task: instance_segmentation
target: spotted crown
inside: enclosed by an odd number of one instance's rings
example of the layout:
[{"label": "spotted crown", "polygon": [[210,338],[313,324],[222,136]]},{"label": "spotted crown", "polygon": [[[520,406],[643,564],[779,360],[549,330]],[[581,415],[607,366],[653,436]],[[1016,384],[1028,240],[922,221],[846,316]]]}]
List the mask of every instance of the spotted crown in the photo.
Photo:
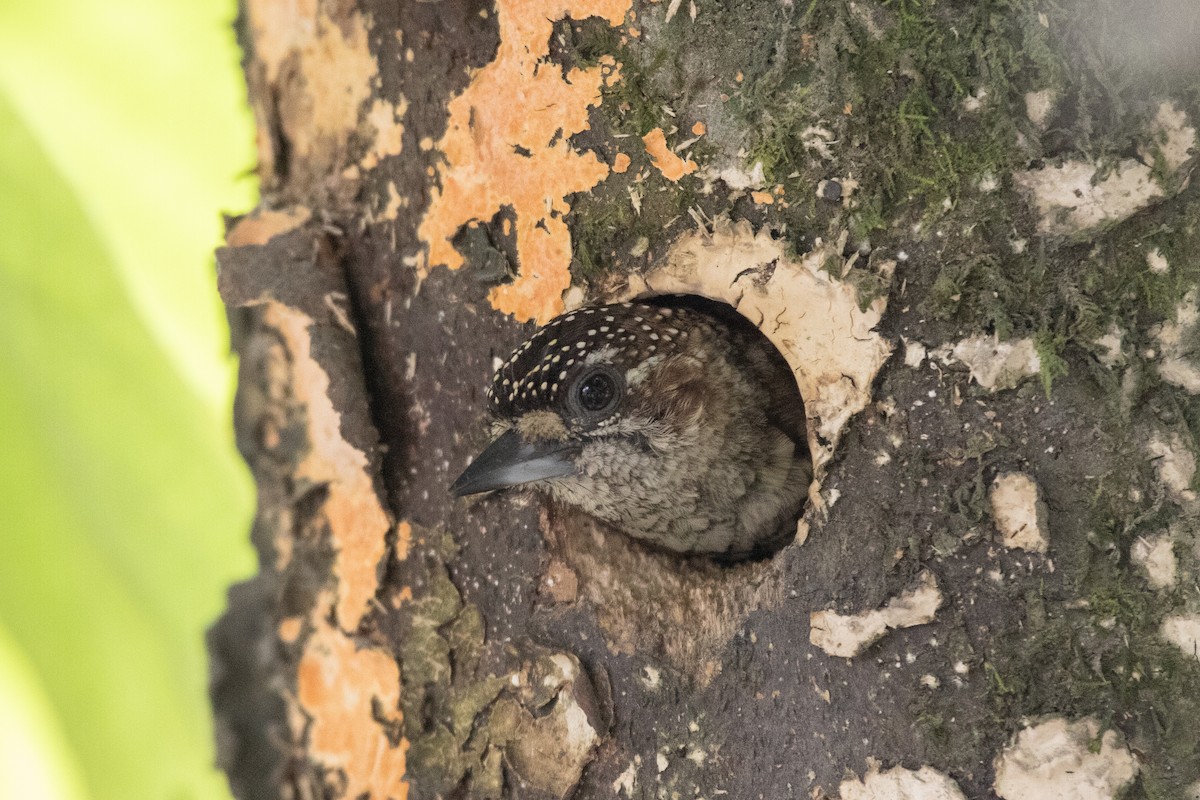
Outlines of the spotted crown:
[{"label": "spotted crown", "polygon": [[685,341],[695,313],[686,309],[668,308],[635,303],[580,308],[553,319],[522,344],[497,371],[487,394],[489,409],[499,418],[514,419],[529,411],[564,408],[566,395],[578,375],[597,362],[607,364],[623,373],[657,355],[670,355]]}]

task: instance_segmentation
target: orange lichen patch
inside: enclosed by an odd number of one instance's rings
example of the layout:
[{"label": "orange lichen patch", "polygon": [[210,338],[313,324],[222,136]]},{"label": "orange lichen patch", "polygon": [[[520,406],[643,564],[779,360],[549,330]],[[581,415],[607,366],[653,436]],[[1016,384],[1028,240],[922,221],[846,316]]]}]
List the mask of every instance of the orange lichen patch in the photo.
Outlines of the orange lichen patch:
[{"label": "orange lichen patch", "polygon": [[500,40],[494,61],[477,71],[466,90],[448,104],[449,118],[445,135],[437,144],[445,162],[440,171],[440,188],[431,188],[432,200],[417,232],[428,248],[427,263],[419,269],[422,278],[434,267],[461,268],[463,259],[450,242],[460,228],[471,220],[488,220],[506,205],[514,209],[516,221],[516,246],[520,273],[514,283],[494,289],[489,298],[495,308],[523,320],[546,321],[563,310],[562,293],[570,286],[571,237],[564,219],[569,210],[565,196],[592,188],[609,174],[608,167],[591,153],[576,152],[568,138],[588,128],[588,109],[600,103],[601,84],[617,70],[616,62],[563,73],[547,63],[553,24],[564,17],[601,17],[614,26],[621,25],[632,0],[497,0],[496,11]]},{"label": "orange lichen patch", "polygon": [[614,161],[612,167],[612,172],[619,174],[626,172],[631,163],[631,157],[624,153],[619,153],[614,157]]},{"label": "orange lichen patch", "polygon": [[392,595],[391,600],[392,607],[398,610],[413,600],[413,594],[411,586],[402,586],[400,590]]},{"label": "orange lichen patch", "polygon": [[706,125],[702,122],[698,121],[692,126],[691,130],[692,134],[698,136],[702,136],[706,134]]},{"label": "orange lichen patch", "polygon": [[265,245],[270,239],[298,228],[310,219],[311,213],[306,207],[294,207],[289,209],[278,211],[258,209],[239,220],[226,234],[226,244],[231,247],[239,247],[249,245]]},{"label": "orange lichen patch", "polygon": [[605,68],[602,73],[603,83],[604,87],[610,87],[620,80],[620,72],[618,63],[614,57],[608,53],[599,57],[598,62],[601,67]]},{"label": "orange lichen patch", "polygon": [[770,192],[762,191],[753,191],[750,193],[753,201],[758,204],[764,204],[769,205],[775,203],[775,198]]},{"label": "orange lichen patch", "polygon": [[696,163],[690,159],[685,161],[667,147],[664,131],[660,128],[655,128],[643,137],[643,141],[654,166],[659,169],[665,178],[672,181],[677,181],[682,177],[693,172],[698,168]]},{"label": "orange lichen patch", "polygon": [[408,558],[412,541],[413,530],[410,522],[406,520],[402,520],[397,526],[396,551],[396,559],[402,561]]},{"label": "orange lichen patch", "polygon": [[338,599],[336,606],[338,624],[348,631],[357,628],[378,586],[377,566],[385,554],[385,536],[390,527],[390,522],[374,484],[366,455],[343,439],[340,433],[340,416],[329,397],[329,376],[312,355],[310,328],[312,321],[306,314],[271,300],[264,305],[263,322],[276,331],[288,349],[292,365],[292,393],[295,401],[304,405],[309,451],[297,468],[295,478],[301,482],[327,486],[326,496],[317,513],[323,517],[336,555],[332,572],[337,579]]},{"label": "orange lichen patch", "polygon": [[329,4],[318,5],[317,0],[263,0],[247,4],[246,14],[252,39],[250,50],[265,69],[266,79],[279,99],[279,120],[294,157],[301,160],[315,158],[326,168],[334,166],[358,124],[359,109],[369,97],[378,71],[377,64],[368,47],[368,32],[365,20],[351,5],[339,4],[347,10],[330,17]]},{"label": "orange lichen patch", "polygon": [[402,142],[404,127],[401,121],[407,111],[407,101],[403,97],[398,105],[380,99],[376,100],[367,114],[366,119],[369,124],[374,127],[375,135],[373,147],[360,162],[363,168],[367,170],[374,168],[383,157],[401,154],[402,150]]},{"label": "orange lichen patch", "polygon": [[310,721],[308,728],[308,754],[314,760],[341,773],[345,782],[343,797],[368,797],[372,800],[406,800],[410,786],[405,779],[408,740],[401,738],[398,745],[392,745],[387,731],[376,717],[381,715],[389,727],[398,727],[403,718],[399,709],[400,693],[399,669],[391,656],[377,650],[357,648],[354,642],[332,627],[321,624],[308,640],[298,668],[296,700]]},{"label": "orange lichen patch", "polygon": [[278,626],[278,635],[280,640],[288,644],[296,643],[302,631],[303,623],[303,617],[288,617],[281,621]]}]

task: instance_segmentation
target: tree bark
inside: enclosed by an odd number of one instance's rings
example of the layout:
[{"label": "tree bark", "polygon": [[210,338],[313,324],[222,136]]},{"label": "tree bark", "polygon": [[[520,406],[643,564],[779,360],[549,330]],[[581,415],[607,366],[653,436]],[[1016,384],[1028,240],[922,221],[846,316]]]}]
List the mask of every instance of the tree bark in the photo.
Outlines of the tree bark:
[{"label": "tree bark", "polygon": [[[259,575],[231,591],[228,611],[209,633],[219,757],[238,798],[868,797],[1007,797],[1185,797],[1200,790],[1200,546],[1195,461],[1200,363],[1193,359],[1200,264],[1200,191],[1189,182],[1200,115],[1200,11],[1184,0],[1158,0],[1129,13],[1112,3],[833,1],[736,3],[527,0],[413,2],[244,0],[238,29],[259,137],[260,208],[230,222],[218,274],[241,362],[235,423],[240,447],[257,479]],[[578,305],[663,293],[697,293],[735,306],[770,337],[792,366],[807,408],[818,479],[793,543],[768,560],[729,567],[649,552],[589,518],[515,494],[456,502],[446,487],[486,441],[483,395],[495,363],[551,316]]]}]

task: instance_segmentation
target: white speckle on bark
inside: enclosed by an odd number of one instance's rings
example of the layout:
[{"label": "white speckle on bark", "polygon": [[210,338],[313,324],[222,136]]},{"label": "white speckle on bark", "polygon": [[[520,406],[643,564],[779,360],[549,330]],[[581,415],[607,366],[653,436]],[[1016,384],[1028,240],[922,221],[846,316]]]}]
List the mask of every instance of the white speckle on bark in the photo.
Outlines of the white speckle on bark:
[{"label": "white speckle on bark", "polygon": [[1156,247],[1147,252],[1146,257],[1147,265],[1150,272],[1156,274],[1166,274],[1169,270],[1170,266],[1168,261],[1159,248]]},{"label": "white speckle on bark", "polygon": [[1101,351],[1097,353],[1097,357],[1104,366],[1110,368],[1123,365],[1126,360],[1123,350],[1124,332],[1113,322],[1106,333],[1093,342]]},{"label": "white speckle on bark", "polygon": [[904,345],[904,365],[914,368],[920,367],[927,355],[927,349],[923,343],[902,337]]}]

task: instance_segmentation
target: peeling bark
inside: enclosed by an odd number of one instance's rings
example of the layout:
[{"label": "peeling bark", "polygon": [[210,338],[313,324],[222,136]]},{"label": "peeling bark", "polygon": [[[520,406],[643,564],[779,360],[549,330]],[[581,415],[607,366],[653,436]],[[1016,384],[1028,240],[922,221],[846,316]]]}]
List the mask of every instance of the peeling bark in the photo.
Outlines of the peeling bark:
[{"label": "peeling bark", "polygon": [[[1029,797],[1029,780],[1055,780],[1061,795],[1178,798],[1200,786],[1199,539],[1197,533],[1196,287],[1200,280],[1200,190],[1193,183],[1200,86],[1198,10],[1161,0],[1130,21],[1116,3],[1043,6],[1032,0],[979,3],[737,3],[528,0],[414,2],[244,0],[239,28],[259,138],[260,209],[232,221],[217,266],[240,360],[237,439],[258,483],[258,576],[230,591],[229,609],[209,634],[220,761],[238,797],[420,798],[801,797]],[[729,303],[762,329],[789,361],[805,399],[818,478],[794,542],[767,561],[728,566],[652,553],[589,518],[518,495],[454,502],[446,486],[485,441],[483,392],[495,363],[554,313],[584,304],[681,291]],[[1055,731],[1072,744],[1055,776],[1043,776],[1026,753],[1056,747]],[[1155,58],[1110,34],[1119,24],[1168,44]]]}]

